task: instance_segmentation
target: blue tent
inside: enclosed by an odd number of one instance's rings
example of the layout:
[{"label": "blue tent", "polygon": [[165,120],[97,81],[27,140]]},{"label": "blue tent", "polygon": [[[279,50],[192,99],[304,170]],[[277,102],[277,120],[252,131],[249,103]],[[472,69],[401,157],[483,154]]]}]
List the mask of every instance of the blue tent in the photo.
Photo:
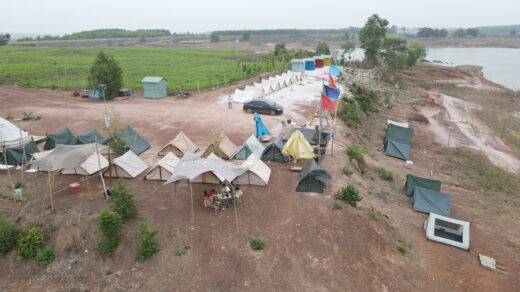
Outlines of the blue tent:
[{"label": "blue tent", "polygon": [[271,135],[268,129],[267,129],[260,116],[255,112],[254,115],[254,120],[256,123],[255,135],[258,139],[262,140],[263,139],[263,135]]}]

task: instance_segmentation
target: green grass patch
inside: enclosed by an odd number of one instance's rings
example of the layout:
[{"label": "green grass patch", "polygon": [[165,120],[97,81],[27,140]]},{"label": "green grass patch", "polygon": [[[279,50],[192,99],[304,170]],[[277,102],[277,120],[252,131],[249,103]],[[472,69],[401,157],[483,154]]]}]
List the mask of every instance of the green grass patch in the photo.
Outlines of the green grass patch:
[{"label": "green grass patch", "polygon": [[342,174],[349,176],[351,176],[353,173],[354,172],[347,167],[343,167],[341,173],[342,171]]},{"label": "green grass patch", "polygon": [[232,50],[160,48],[114,47],[83,47],[79,48],[63,47],[46,47],[4,46],[0,49],[0,84],[16,84],[23,87],[44,88],[86,88],[88,72],[98,52],[102,50],[109,55],[113,55],[123,71],[123,86],[135,90],[142,90],[141,80],[146,76],[161,76],[167,79],[167,90],[176,93],[179,85],[183,90],[197,90],[197,79],[201,88],[207,88],[236,81],[253,76],[259,73],[286,69],[290,68],[290,63],[273,60],[268,54],[255,54],[248,52]]},{"label": "green grass patch", "polygon": [[382,167],[379,167],[374,170],[378,173],[378,176],[383,180],[388,181],[392,181],[394,180],[392,172],[388,171]]},{"label": "green grass patch", "polygon": [[398,244],[397,249],[400,253],[404,255],[405,254],[407,253],[409,249],[405,245],[401,244]]},{"label": "green grass patch", "polygon": [[355,160],[359,169],[361,173],[364,173],[365,171],[366,162],[364,158],[364,154],[365,150],[360,147],[356,145],[351,145],[347,147],[346,152],[347,156],[349,157],[349,161]]},{"label": "green grass patch", "polygon": [[249,242],[250,246],[253,250],[258,250],[256,251],[263,250],[266,246],[266,245],[263,239],[254,237],[252,236],[248,236],[247,238]]},{"label": "green grass patch", "polygon": [[340,210],[344,208],[339,204],[336,202],[332,209],[335,210]]}]

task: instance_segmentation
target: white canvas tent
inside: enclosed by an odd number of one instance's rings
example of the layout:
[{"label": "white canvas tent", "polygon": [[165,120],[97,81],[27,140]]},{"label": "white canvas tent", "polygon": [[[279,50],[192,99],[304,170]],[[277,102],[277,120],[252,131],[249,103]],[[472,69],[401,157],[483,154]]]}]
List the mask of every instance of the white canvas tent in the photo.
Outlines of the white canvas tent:
[{"label": "white canvas tent", "polygon": [[271,76],[268,80],[274,92],[275,91],[276,91],[280,89],[280,85],[277,79],[278,78],[272,77]]},{"label": "white canvas tent", "polygon": [[92,153],[81,165],[75,168],[67,168],[62,170],[62,174],[68,174],[87,175],[91,175],[95,173],[108,167],[109,163],[107,159],[101,154]]},{"label": "white canvas tent", "polygon": [[158,156],[164,156],[171,152],[173,152],[176,156],[180,157],[184,156],[187,152],[195,152],[200,148],[196,144],[191,141],[181,130],[175,138],[170,141],[159,151]]},{"label": "white canvas tent", "polygon": [[146,180],[161,180],[165,181],[170,178],[173,172],[174,168],[180,160],[171,152],[169,152],[150,169],[147,173],[145,177]]},{"label": "white canvas tent", "polygon": [[235,92],[233,97],[233,101],[236,102],[243,103],[252,99],[253,99],[254,92],[252,91],[244,91],[239,89],[235,89]]},{"label": "white canvas tent", "polygon": [[283,79],[284,78],[286,86],[290,86],[293,82],[292,83],[292,78],[293,74],[292,71],[288,71],[288,72],[282,74]]},{"label": "white canvas tent", "polygon": [[110,173],[112,177],[134,178],[146,170],[148,167],[145,162],[138,157],[135,153],[130,150],[119,157],[113,159],[112,163],[108,169],[104,172],[104,176],[108,177]]},{"label": "white canvas tent", "polygon": [[427,239],[433,241],[453,246],[465,250],[469,250],[470,232],[470,222],[462,221],[439,215],[434,213],[430,213],[428,218],[424,225]]},{"label": "white canvas tent", "polygon": [[259,99],[265,96],[264,89],[260,86],[261,87],[255,86],[246,86],[245,89],[245,91],[250,92],[252,92],[252,99]]},{"label": "white canvas tent", "polygon": [[[238,148],[224,133],[220,133],[220,141],[218,149],[219,154],[216,156],[218,156],[225,159],[231,159],[236,152]],[[201,157],[205,158],[209,156],[209,154],[213,152],[214,145],[212,142],[206,149],[202,155],[201,156]]]},{"label": "white canvas tent", "polygon": [[0,118],[0,147],[11,147],[24,144],[29,142],[30,138],[27,132],[21,131],[20,129],[10,122],[1,117]]},{"label": "white canvas tent", "polygon": [[302,78],[302,72],[292,72],[294,73],[294,77],[296,80],[297,81],[301,80]]},{"label": "white canvas tent", "polygon": [[242,174],[235,179],[233,183],[241,185],[252,185],[267,186],[271,173],[271,169],[262,161],[254,154],[251,154],[248,159],[240,165],[248,170]]},{"label": "white canvas tent", "polygon": [[261,85],[263,87],[265,95],[271,94],[274,90],[271,85],[270,81],[267,79],[263,79]]},{"label": "white canvas tent", "polygon": [[275,77],[277,81],[280,88],[280,89],[284,88],[289,84],[286,84],[285,79],[283,76],[277,75]]},{"label": "white canvas tent", "polygon": [[[225,178],[221,175],[216,172],[211,172],[218,178],[218,182],[216,183],[220,183],[225,181]],[[222,160],[222,159],[213,153],[209,153],[211,154],[207,157],[208,161],[210,159]]]}]

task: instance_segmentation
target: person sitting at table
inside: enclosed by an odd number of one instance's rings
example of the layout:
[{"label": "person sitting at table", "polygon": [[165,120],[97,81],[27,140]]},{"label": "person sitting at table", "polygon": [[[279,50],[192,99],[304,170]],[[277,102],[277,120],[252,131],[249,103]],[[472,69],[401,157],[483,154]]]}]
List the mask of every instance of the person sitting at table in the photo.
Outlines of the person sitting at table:
[{"label": "person sitting at table", "polygon": [[212,202],[211,198],[208,196],[206,191],[204,191],[204,195],[203,202],[205,208],[209,208]]},{"label": "person sitting at table", "polygon": [[220,208],[220,202],[217,198],[216,196],[212,196],[211,199],[212,201],[209,207],[209,208],[213,208],[215,210],[215,214],[216,216],[218,215],[218,211]]},{"label": "person sitting at table", "polygon": [[212,189],[212,190],[208,192],[208,196],[211,197],[215,195],[216,195],[215,189]]},{"label": "person sitting at table", "polygon": [[222,184],[222,193],[229,194],[231,193],[231,189],[227,186],[224,184]]},{"label": "person sitting at table", "polygon": [[234,201],[235,199],[235,205],[236,205],[239,199],[243,196],[243,193],[238,186],[237,188],[236,186],[235,191],[235,196]]}]

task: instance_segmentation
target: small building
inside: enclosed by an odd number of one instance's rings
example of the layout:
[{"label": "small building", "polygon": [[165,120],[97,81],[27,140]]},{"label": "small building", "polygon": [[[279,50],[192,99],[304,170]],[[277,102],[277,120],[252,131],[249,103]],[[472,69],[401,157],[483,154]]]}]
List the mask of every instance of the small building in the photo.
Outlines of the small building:
[{"label": "small building", "polygon": [[316,68],[323,68],[324,66],[324,61],[323,56],[314,56],[315,69]]},{"label": "small building", "polygon": [[305,61],[301,59],[292,59],[291,62],[291,71],[296,72],[302,72],[302,74],[305,70]]},{"label": "small building", "polygon": [[315,62],[313,58],[306,58],[305,60],[304,58],[305,64],[305,70],[312,71],[316,70],[315,69]]},{"label": "small building", "polygon": [[162,77],[155,77],[147,76],[141,81],[143,85],[144,97],[147,98],[163,98],[167,96],[166,81],[166,79]]}]

